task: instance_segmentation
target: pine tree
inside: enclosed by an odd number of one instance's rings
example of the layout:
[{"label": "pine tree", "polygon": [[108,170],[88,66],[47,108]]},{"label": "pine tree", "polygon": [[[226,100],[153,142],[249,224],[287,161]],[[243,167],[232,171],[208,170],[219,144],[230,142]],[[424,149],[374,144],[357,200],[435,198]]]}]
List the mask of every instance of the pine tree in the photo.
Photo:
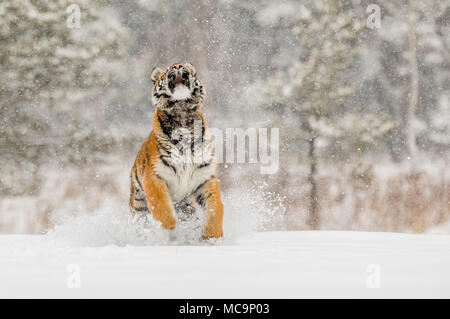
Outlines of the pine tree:
[{"label": "pine tree", "polygon": [[438,150],[441,150],[444,155],[448,156],[449,147],[450,143],[450,96],[443,94],[438,102],[438,107],[431,117],[430,122],[432,130],[430,131],[429,136],[430,140],[438,147]]},{"label": "pine tree", "polygon": [[373,62],[383,65],[377,77],[382,87],[384,97],[396,110],[392,113],[397,113],[396,119],[403,123],[402,130],[404,137],[401,141],[404,145],[409,158],[414,158],[419,151],[427,148],[433,141],[434,130],[431,119],[438,106],[438,102],[441,98],[441,91],[448,90],[448,69],[450,61],[449,48],[450,38],[448,34],[448,18],[450,11],[449,3],[436,0],[425,1],[407,0],[395,2],[380,0],[379,3],[382,7],[383,17],[383,25],[379,32],[374,34],[380,40],[373,45],[383,48],[384,55],[377,55],[382,59],[388,57],[385,61]]},{"label": "pine tree", "polygon": [[290,119],[295,118],[299,126],[292,130],[300,133],[296,136],[297,144],[301,138],[307,141],[308,146],[306,155],[309,160],[309,171],[308,182],[310,186],[309,200],[310,199],[308,223],[313,230],[320,226],[320,204],[318,192],[317,174],[319,158],[318,140],[326,141],[329,149],[335,158],[360,154],[372,146],[377,144],[396,127],[386,115],[366,114],[345,110],[345,104],[356,90],[343,79],[346,71],[356,59],[358,55],[357,37],[364,25],[349,11],[341,3],[334,1],[317,2],[313,11],[304,10],[301,12],[300,23],[294,30],[298,36],[302,50],[299,60],[289,67],[288,73],[277,73],[270,80],[270,86],[265,86],[260,103],[278,111],[283,110],[278,124],[285,125]]},{"label": "pine tree", "polygon": [[[85,147],[89,144],[95,148],[96,139],[86,139],[82,129],[89,131],[88,135],[92,137],[98,135],[94,127],[80,128],[81,115],[74,111],[85,106],[88,98],[97,94],[120,74],[126,34],[114,14],[105,11],[105,1],[95,2],[84,0],[77,1],[15,0],[5,0],[0,3],[0,103],[0,135],[1,161],[13,167],[15,162],[17,171],[29,171],[31,175],[35,173],[44,152],[50,156],[67,145],[66,153],[77,153],[76,148],[71,148],[74,144]],[[0,188],[7,193],[15,193],[10,184],[1,172]],[[70,18],[77,19],[76,12],[79,7],[79,25]],[[28,176],[24,179],[31,182],[37,178]]]}]

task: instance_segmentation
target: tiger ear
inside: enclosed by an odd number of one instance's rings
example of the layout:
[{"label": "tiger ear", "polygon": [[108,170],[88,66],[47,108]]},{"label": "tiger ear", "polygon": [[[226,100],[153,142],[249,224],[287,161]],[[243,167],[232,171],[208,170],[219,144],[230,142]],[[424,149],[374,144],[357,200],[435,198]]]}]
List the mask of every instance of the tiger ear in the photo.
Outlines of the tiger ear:
[{"label": "tiger ear", "polygon": [[151,73],[151,79],[153,82],[154,83],[158,81],[161,76],[164,72],[161,68],[157,67],[153,68],[153,69]]},{"label": "tiger ear", "polygon": [[190,70],[190,72],[194,75],[198,74],[197,73],[196,70],[192,64],[188,62],[187,62],[183,65],[186,69]]}]

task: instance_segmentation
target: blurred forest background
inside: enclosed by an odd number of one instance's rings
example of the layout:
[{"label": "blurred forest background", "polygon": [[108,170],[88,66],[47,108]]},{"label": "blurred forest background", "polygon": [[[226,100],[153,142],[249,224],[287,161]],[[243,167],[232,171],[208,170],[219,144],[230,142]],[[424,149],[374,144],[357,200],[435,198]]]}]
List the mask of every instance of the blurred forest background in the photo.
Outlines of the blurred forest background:
[{"label": "blurred forest background", "polygon": [[[450,2],[443,0],[348,0],[342,1],[246,0],[163,1],[159,0],[100,1],[76,0],[1,0],[0,5],[0,233],[43,233],[63,216],[97,212],[110,207],[127,213],[129,185],[128,175],[138,149],[151,130],[152,115],[150,71],[156,66],[164,67],[174,62],[192,62],[209,92],[204,109],[210,128],[280,128],[280,169],[274,175],[261,175],[257,164],[221,164],[219,173],[224,194],[237,193],[243,198],[260,195],[262,205],[277,217],[263,229],[336,229],[411,232],[450,232]],[[380,25],[375,19],[380,7]],[[225,214],[233,214],[225,205]],[[78,5],[81,19],[76,19]]]}]

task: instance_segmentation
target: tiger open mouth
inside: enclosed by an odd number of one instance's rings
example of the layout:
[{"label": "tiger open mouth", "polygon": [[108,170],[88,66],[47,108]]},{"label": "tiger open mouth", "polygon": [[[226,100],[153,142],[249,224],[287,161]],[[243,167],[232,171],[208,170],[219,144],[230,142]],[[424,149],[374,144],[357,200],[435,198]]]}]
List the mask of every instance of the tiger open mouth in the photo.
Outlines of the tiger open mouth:
[{"label": "tiger open mouth", "polygon": [[175,87],[182,85],[183,85],[189,88],[189,76],[187,72],[176,72],[178,73],[173,73],[169,74],[168,79],[169,80],[168,85],[172,92],[174,91]]},{"label": "tiger open mouth", "polygon": [[180,85],[186,85],[185,81],[180,77],[177,77],[173,82],[175,86]]}]

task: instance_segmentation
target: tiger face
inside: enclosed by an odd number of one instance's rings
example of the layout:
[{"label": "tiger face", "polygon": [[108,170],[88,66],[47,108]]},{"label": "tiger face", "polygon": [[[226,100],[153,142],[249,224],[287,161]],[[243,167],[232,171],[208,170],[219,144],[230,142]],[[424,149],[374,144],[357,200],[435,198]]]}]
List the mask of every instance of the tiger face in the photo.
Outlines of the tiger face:
[{"label": "tiger face", "polygon": [[172,107],[176,102],[181,101],[185,102],[185,104],[196,105],[202,102],[206,93],[200,80],[198,79],[196,69],[189,63],[180,64],[176,63],[169,66],[165,71],[160,68],[156,68],[152,71],[151,78],[154,84],[152,91],[152,101],[158,108],[165,109]]}]

